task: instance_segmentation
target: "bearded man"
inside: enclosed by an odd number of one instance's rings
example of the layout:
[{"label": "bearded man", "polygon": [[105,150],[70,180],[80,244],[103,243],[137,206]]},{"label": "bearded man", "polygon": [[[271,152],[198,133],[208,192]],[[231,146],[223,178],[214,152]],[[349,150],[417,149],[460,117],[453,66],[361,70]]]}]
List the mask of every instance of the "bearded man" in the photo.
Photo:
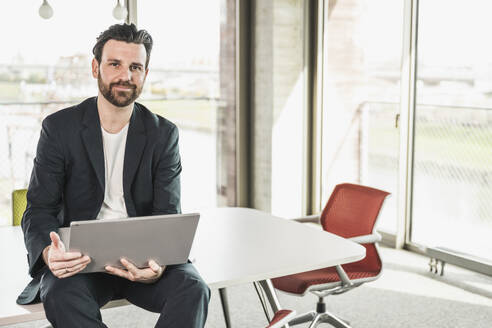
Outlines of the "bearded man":
[{"label": "bearded man", "polygon": [[116,24],[100,34],[93,49],[92,76],[97,79],[99,91],[97,97],[90,98],[75,106],[61,110],[47,117],[43,122],[27,196],[27,206],[22,222],[26,248],[28,252],[29,271],[33,279],[16,301],[20,304],[27,304],[42,300],[47,318],[54,327],[106,327],[102,321],[100,308],[110,300],[123,298],[140,307],[161,314],[155,327],[204,327],[211,292],[191,263],[164,266],[150,260],[148,268],[140,269],[123,259],[125,270],[108,266],[105,273],[80,273],[90,261],[89,257],[77,252],[67,252],[57,233],[59,227],[68,227],[72,221],[129,217],[180,213],[180,180],[181,166],[178,145],[178,130],[174,124],[135,102],[140,94],[149,70],[148,66],[153,43],[150,33],[138,29],[132,24]]}]

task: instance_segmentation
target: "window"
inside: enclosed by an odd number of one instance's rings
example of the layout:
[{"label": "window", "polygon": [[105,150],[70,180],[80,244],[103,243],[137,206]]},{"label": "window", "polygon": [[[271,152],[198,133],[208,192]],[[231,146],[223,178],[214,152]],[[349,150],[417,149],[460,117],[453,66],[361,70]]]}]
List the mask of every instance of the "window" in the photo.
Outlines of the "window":
[{"label": "window", "polygon": [[[220,205],[235,205],[235,1],[203,1],[193,0],[182,3],[178,1],[142,1],[137,1],[138,27],[147,29],[153,37],[155,46],[151,55],[149,75],[143,92],[138,101],[177,124],[180,129],[180,149],[182,156],[182,210],[187,211]],[[97,84],[91,74],[92,48],[99,33],[118,21],[113,18],[112,13],[115,3],[110,1],[57,1],[51,4],[55,15],[48,20],[41,19],[37,13],[42,1],[30,0],[10,3],[8,11],[0,11],[0,27],[11,32],[4,34],[4,45],[0,57],[0,225],[11,224],[11,190],[28,187],[41,122],[46,115],[79,102],[97,94]]]},{"label": "window", "polygon": [[138,1],[138,27],[147,29],[153,37],[155,46],[152,51],[150,69],[145,88],[140,101],[151,110],[167,118],[179,126],[180,134],[180,150],[182,158],[182,208],[184,212],[194,211],[200,208],[221,205],[235,205],[235,60],[234,56],[235,36],[234,1],[226,1],[214,0],[210,1],[192,0],[184,2],[169,0],[163,1]]},{"label": "window", "polygon": [[[464,3],[441,1],[420,1],[419,16],[417,86],[416,91],[414,169],[411,241],[418,244],[444,247],[491,260],[492,248],[489,237],[492,226],[492,116],[492,48],[488,40],[488,31],[492,24],[487,14],[491,8],[490,4],[476,0]],[[447,11],[441,11],[445,5]]]},{"label": "window", "polygon": [[[394,196],[387,200],[378,229],[395,234],[398,247],[404,244],[412,249],[433,246],[443,247],[460,254],[475,255],[478,262],[490,261],[492,249],[487,234],[492,227],[491,187],[492,111],[492,84],[490,76],[492,71],[492,47],[486,42],[491,5],[479,0],[463,3],[444,1],[341,0],[324,2],[326,7],[324,38],[322,147],[322,203],[328,198],[335,184],[346,181],[364,184],[389,191]],[[397,125],[400,107],[402,116],[401,135]],[[418,7],[418,17],[411,16]],[[410,31],[414,31],[418,25],[416,38]],[[400,190],[409,194],[399,195]]]},{"label": "window", "polygon": [[[320,207],[324,206],[336,184],[347,182],[362,184],[385,190],[393,194],[397,193],[399,144],[399,132],[395,125],[395,118],[400,106],[400,69],[403,15],[403,1],[385,0],[342,0],[334,2],[329,1],[325,13],[324,40],[322,144],[322,159],[321,163],[322,179],[322,194]],[[378,225],[381,229],[392,232],[396,231],[397,198],[395,195],[387,200]]]},{"label": "window", "polygon": [[0,11],[0,25],[5,32],[3,40],[4,46],[0,54],[0,225],[10,224],[12,215],[10,201],[12,190],[27,187],[30,176],[42,119],[47,115],[58,110],[76,103],[83,99],[97,94],[97,84],[91,74],[92,48],[99,33],[112,24],[118,23],[112,16],[113,3],[93,0],[74,2],[58,1],[52,5],[54,12],[53,17],[46,21],[37,14],[41,1],[30,0],[9,3],[9,10]]}]

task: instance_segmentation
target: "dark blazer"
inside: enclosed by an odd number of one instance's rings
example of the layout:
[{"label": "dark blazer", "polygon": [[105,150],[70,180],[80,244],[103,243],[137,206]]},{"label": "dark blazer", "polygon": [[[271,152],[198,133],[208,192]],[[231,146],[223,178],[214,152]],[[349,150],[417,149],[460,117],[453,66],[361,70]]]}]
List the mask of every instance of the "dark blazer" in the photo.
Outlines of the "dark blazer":
[{"label": "dark blazer", "polygon": [[[45,118],[43,122],[35,160],[27,195],[27,208],[23,216],[22,223],[26,248],[28,253],[29,273],[34,278],[18,298],[16,303],[27,304],[39,300],[39,282],[43,273],[48,270],[42,258],[42,250],[51,243],[49,235],[50,231],[58,231],[58,227],[68,227],[72,221],[96,219],[104,200],[105,178],[105,170],[101,128],[97,108],[96,97],[88,99],[77,105],[59,111]],[[135,103],[129,125],[124,158],[123,180],[124,200],[129,217],[151,215],[180,213],[180,179],[181,165],[178,144],[178,129],[173,123],[151,112],[141,104]]]}]

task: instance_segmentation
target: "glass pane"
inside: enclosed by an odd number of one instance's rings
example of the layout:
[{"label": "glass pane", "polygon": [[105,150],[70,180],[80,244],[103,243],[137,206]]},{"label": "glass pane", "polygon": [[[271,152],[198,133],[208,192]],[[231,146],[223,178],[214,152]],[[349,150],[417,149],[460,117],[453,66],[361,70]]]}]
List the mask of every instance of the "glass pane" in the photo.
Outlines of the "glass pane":
[{"label": "glass pane", "polygon": [[[95,0],[79,1],[58,1],[51,4],[54,14],[49,20],[43,20],[37,12],[42,2],[37,0],[26,0],[9,2],[8,9],[0,11],[0,27],[5,31],[15,31],[15,33],[3,33],[4,46],[0,54],[0,225],[10,224],[12,215],[11,210],[11,192],[15,189],[26,188],[29,182],[36,145],[39,137],[40,123],[46,115],[79,102],[83,99],[97,94],[97,84],[91,74],[92,48],[99,33],[112,24],[117,23],[112,14],[114,3],[110,1],[104,2]],[[91,23],[87,24],[89,18]]]},{"label": "glass pane", "polygon": [[387,200],[378,225],[383,230],[394,233],[396,229],[396,217],[399,140],[399,132],[395,125],[395,116],[399,112],[400,96],[400,66],[402,42],[403,10],[403,1],[385,0],[341,0],[336,2],[329,1],[328,15],[324,31],[325,35],[323,97],[322,195],[320,207],[324,206],[335,185],[344,182],[359,183],[391,192],[394,196]]},{"label": "glass pane", "polygon": [[[184,1],[164,0],[166,1],[138,1],[138,27],[148,30],[153,37],[155,45],[152,51],[149,72],[141,101],[150,109],[175,123],[180,129],[180,148],[183,169],[182,176],[182,211],[188,212],[207,207],[235,204],[235,93],[230,91],[235,88],[234,61],[235,29],[234,12],[234,1],[213,0],[209,1],[194,0]],[[227,81],[227,85],[220,82]]]},{"label": "glass pane", "polygon": [[416,109],[413,198],[411,241],[419,244],[444,247],[485,258],[492,259],[492,245],[489,240],[492,229],[492,106],[492,46],[487,42],[492,22],[488,16],[492,7],[488,2],[477,0],[464,2],[434,1],[421,1],[419,12],[417,105]]},{"label": "glass pane", "polygon": [[[140,102],[174,122],[180,127],[180,144],[183,162],[182,189],[183,211],[190,211],[202,207],[235,204],[235,1],[192,1],[193,12],[189,10],[190,2],[159,1],[138,1],[139,28],[147,28],[154,38],[155,45],[150,62],[150,72]],[[15,30],[17,33],[6,33],[4,40],[10,46],[2,48],[0,59],[0,225],[10,224],[12,217],[10,199],[12,190],[27,187],[42,119],[48,114],[76,103],[85,98],[97,94],[97,84],[91,74],[92,48],[99,33],[118,21],[111,17],[115,2],[103,2],[94,0],[74,2],[59,1],[51,4],[55,13],[50,20],[42,20],[37,13],[42,1],[31,0],[9,4],[9,10],[0,12],[0,25],[6,30]],[[190,16],[202,27],[198,30],[189,24]]]}]

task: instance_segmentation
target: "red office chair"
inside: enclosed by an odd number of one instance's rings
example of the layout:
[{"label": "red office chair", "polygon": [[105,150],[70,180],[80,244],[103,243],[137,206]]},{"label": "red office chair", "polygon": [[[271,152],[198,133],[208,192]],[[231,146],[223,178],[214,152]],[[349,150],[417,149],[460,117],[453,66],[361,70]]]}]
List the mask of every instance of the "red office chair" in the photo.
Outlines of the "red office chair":
[{"label": "red office chair", "polygon": [[275,313],[273,318],[270,323],[266,328],[279,328],[283,326],[289,322],[295,315],[296,311],[290,310],[282,309],[284,310],[280,310]]},{"label": "red office chair", "polygon": [[339,184],[335,188],[326,206],[320,216],[314,216],[296,219],[301,222],[313,222],[320,223],[325,230],[364,245],[366,249],[366,257],[360,261],[343,265],[310,271],[272,279],[273,286],[282,291],[302,297],[308,291],[319,297],[316,310],[298,316],[289,322],[289,326],[311,321],[310,327],[315,327],[321,322],[329,323],[336,327],[351,328],[347,322],[326,311],[326,306],[324,302],[324,296],[343,293],[364,283],[377,279],[382,271],[382,264],[376,243],[382,238],[375,232],[375,225],[384,201],[390,193],[384,191],[359,185],[349,184]]}]

